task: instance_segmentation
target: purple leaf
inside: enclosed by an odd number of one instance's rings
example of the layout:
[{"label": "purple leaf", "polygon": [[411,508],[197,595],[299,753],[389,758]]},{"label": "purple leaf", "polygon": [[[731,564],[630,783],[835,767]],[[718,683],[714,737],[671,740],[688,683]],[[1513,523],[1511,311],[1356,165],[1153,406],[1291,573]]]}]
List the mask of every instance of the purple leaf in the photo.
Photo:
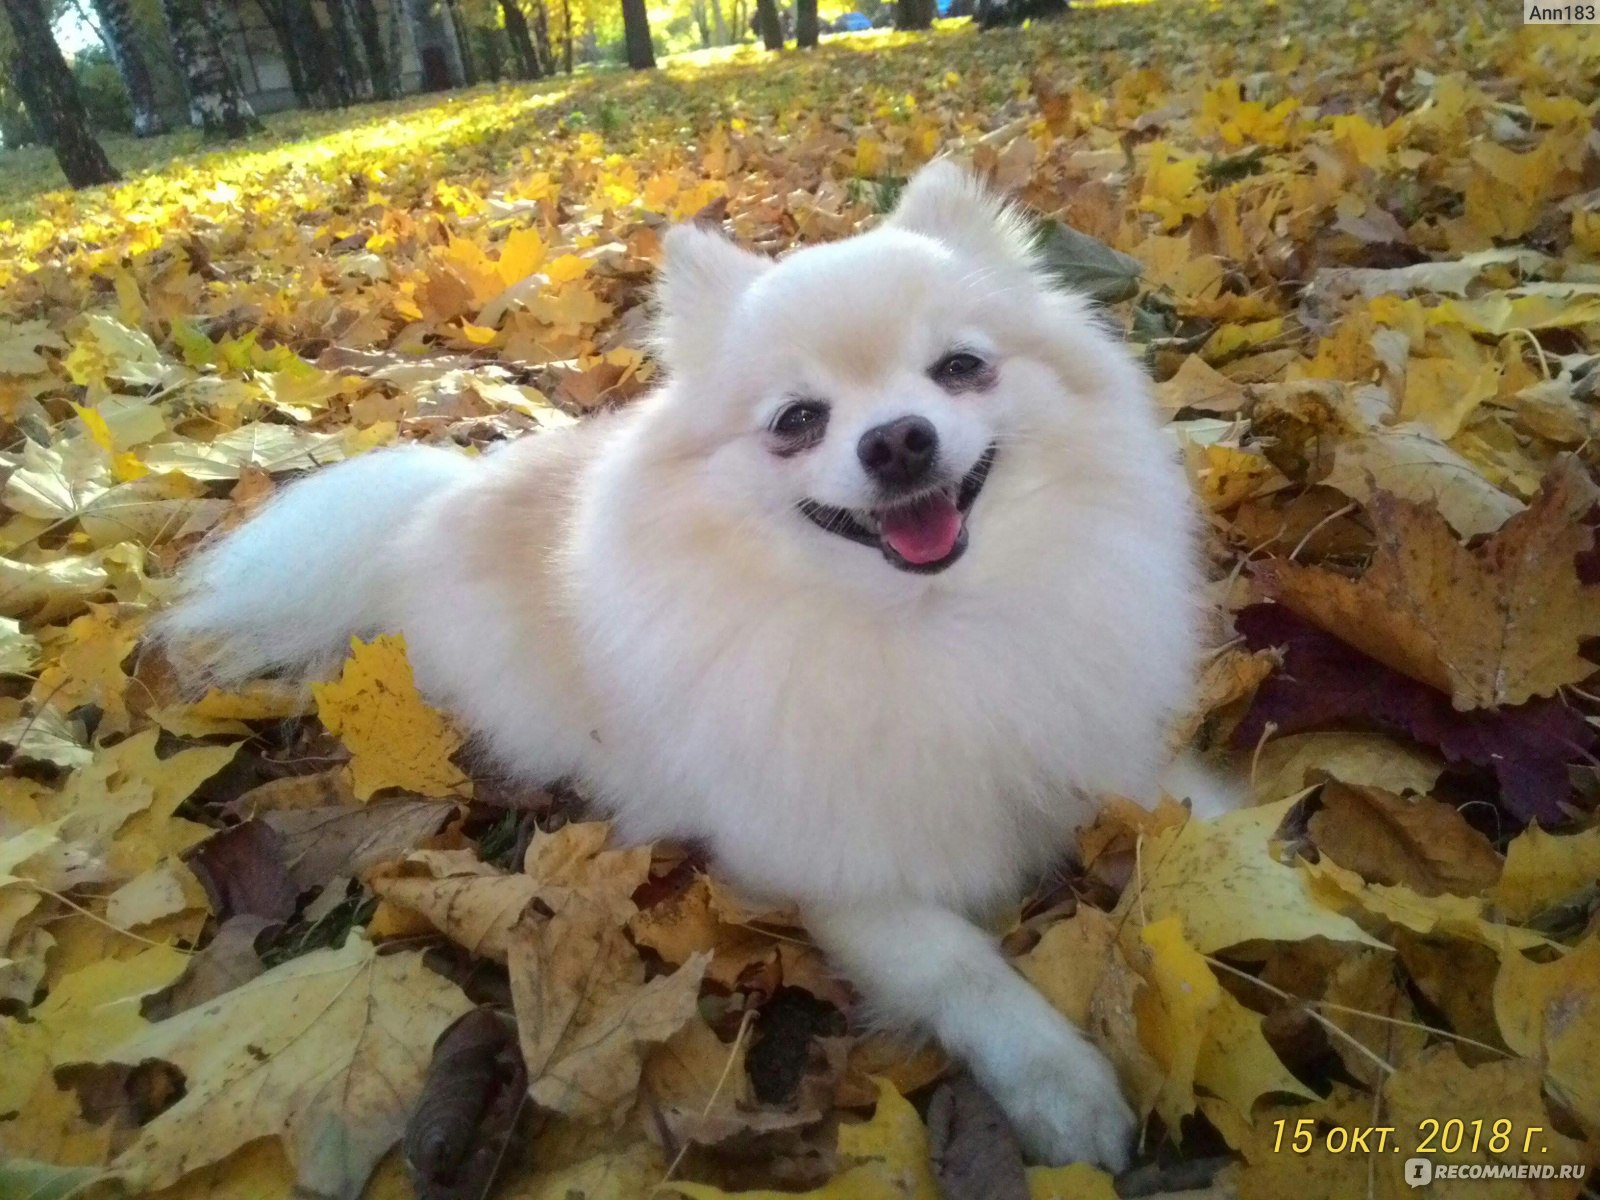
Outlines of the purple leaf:
[{"label": "purple leaf", "polygon": [[1254,604],[1238,612],[1234,623],[1252,650],[1278,646],[1284,653],[1284,666],[1262,684],[1232,738],[1236,748],[1250,749],[1270,723],[1280,736],[1320,727],[1358,725],[1400,734],[1437,749],[1448,762],[1490,768],[1498,782],[1502,807],[1520,822],[1558,823],[1570,792],[1567,764],[1591,750],[1595,735],[1581,715],[1557,699],[1540,699],[1515,707],[1457,712],[1447,695],[1388,668],[1276,604]]}]

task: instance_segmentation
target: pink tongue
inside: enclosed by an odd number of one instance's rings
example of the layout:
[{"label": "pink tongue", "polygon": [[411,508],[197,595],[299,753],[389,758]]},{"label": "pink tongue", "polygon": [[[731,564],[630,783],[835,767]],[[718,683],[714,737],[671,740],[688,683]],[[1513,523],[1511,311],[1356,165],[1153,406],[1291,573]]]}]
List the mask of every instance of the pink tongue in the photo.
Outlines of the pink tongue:
[{"label": "pink tongue", "polygon": [[936,495],[907,506],[888,510],[881,517],[881,535],[884,541],[909,563],[921,565],[942,560],[952,552],[960,535],[962,524],[961,514],[951,499],[943,495]]}]

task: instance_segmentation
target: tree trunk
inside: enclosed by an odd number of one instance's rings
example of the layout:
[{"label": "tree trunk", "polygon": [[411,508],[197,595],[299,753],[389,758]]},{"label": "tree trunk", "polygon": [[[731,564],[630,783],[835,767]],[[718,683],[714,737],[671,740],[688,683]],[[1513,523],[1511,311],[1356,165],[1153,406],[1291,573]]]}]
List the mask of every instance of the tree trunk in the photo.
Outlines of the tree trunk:
[{"label": "tree trunk", "polygon": [[757,0],[757,24],[766,49],[770,51],[782,50],[784,43],[784,39],[780,16],[776,0]]},{"label": "tree trunk", "polygon": [[448,23],[447,34],[454,43],[462,80],[464,86],[474,86],[479,80],[466,25],[457,0],[442,0]]},{"label": "tree trunk", "polygon": [[721,0],[708,0],[712,18],[713,32],[713,44],[719,46],[727,45],[729,41],[727,27],[724,16]]},{"label": "tree trunk", "polygon": [[159,108],[148,64],[138,40],[137,31],[129,0],[94,0],[94,5],[120,77],[128,94],[133,118],[133,131],[139,138],[166,132],[167,126]]},{"label": "tree trunk", "polygon": [[309,0],[257,0],[257,5],[274,32],[297,99],[303,107],[328,108],[348,102],[348,85],[327,34],[316,17]]},{"label": "tree trunk", "polygon": [[573,73],[573,31],[570,0],[562,0],[563,10],[563,60],[564,73],[570,77]]},{"label": "tree trunk", "polygon": [[518,77],[525,80],[539,78],[539,56],[532,37],[529,24],[517,0],[499,0],[506,30],[512,46],[518,67]]},{"label": "tree trunk", "polygon": [[362,48],[356,36],[350,11],[346,5],[346,0],[325,0],[337,49],[337,72],[347,103],[371,93],[371,84]]},{"label": "tree trunk", "polygon": [[352,97],[348,76],[335,47],[334,40],[318,19],[310,0],[286,0],[296,36],[301,48],[303,62],[308,63],[326,107],[346,107]]},{"label": "tree trunk", "polygon": [[550,41],[547,5],[547,0],[537,0],[534,16],[534,41],[537,57],[537,73],[539,77],[553,75],[555,70]]},{"label": "tree trunk", "polygon": [[812,48],[817,47],[819,36],[818,0],[796,0],[796,38],[798,47]]},{"label": "tree trunk", "polygon": [[627,62],[631,69],[650,69],[655,67],[655,62],[645,0],[622,0],[622,4]]},{"label": "tree trunk", "polygon": [[187,89],[193,123],[200,126],[207,137],[237,138],[261,128],[260,122],[249,103],[242,95],[223,55],[214,24],[205,8],[209,0],[161,0],[172,43]]},{"label": "tree trunk", "polygon": [[354,13],[358,31],[367,62],[374,98],[380,100],[391,99],[396,93],[397,85],[391,74],[389,56],[385,51],[380,21],[374,0],[353,0]]},{"label": "tree trunk", "polygon": [[895,28],[902,30],[925,30],[930,28],[936,11],[934,0],[897,0],[895,7]]},{"label": "tree trunk", "polygon": [[17,45],[11,68],[31,121],[52,147],[70,186],[78,188],[113,182],[121,178],[89,130],[87,114],[69,66],[56,43],[42,0],[2,0]]},{"label": "tree trunk", "polygon": [[283,4],[272,0],[257,0],[257,6],[278,43],[280,57],[288,74],[290,87],[300,108],[316,107],[313,85],[308,77],[306,65],[302,62],[297,40]]},{"label": "tree trunk", "polygon": [[435,0],[406,0],[406,8],[411,21],[414,41],[423,72],[423,89],[429,91],[441,90],[461,84],[462,76],[453,38],[447,26],[448,14],[441,14]]}]

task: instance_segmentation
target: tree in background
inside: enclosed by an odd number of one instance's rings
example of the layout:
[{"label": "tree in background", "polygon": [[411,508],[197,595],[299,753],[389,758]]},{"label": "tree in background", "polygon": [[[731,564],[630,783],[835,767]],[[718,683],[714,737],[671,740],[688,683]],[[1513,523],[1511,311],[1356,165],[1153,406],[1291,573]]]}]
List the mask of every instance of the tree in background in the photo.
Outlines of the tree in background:
[{"label": "tree in background", "polygon": [[346,105],[352,97],[348,77],[328,33],[321,24],[310,0],[255,0],[277,40],[292,88],[302,107],[328,108]]},{"label": "tree in background", "polygon": [[756,22],[766,49],[772,51],[781,50],[784,45],[784,34],[781,17],[776,0],[757,0]]},{"label": "tree in background", "polygon": [[511,43],[516,60],[518,77],[525,80],[537,79],[544,74],[543,64],[528,21],[517,0],[499,0],[506,31]]},{"label": "tree in background", "polygon": [[366,60],[372,94],[375,99],[386,100],[398,94],[399,84],[391,68],[391,56],[386,52],[381,23],[374,0],[351,0],[358,32]]},{"label": "tree in background", "polygon": [[88,128],[87,115],[69,66],[54,39],[49,17],[42,0],[1,0],[16,43],[9,67],[33,124],[51,146],[70,185],[77,188],[112,182],[121,178]]},{"label": "tree in background", "polygon": [[160,111],[150,70],[139,42],[135,19],[129,0],[93,0],[94,9],[99,18],[102,34],[128,95],[131,108],[133,133],[141,138],[166,132],[166,122]]},{"label": "tree in background", "polygon": [[819,35],[818,0],[796,0],[796,37],[797,45],[802,48],[813,48],[817,46]]},{"label": "tree in background", "polygon": [[656,66],[645,0],[622,0],[621,6],[623,20],[627,62],[631,69],[650,69]]},{"label": "tree in background", "polygon": [[161,0],[174,51],[186,83],[192,122],[202,128],[207,137],[237,138],[260,129],[261,124],[249,102],[244,98],[222,52],[213,15],[208,8],[212,0]]},{"label": "tree in background", "polygon": [[422,70],[424,91],[435,91],[461,85],[465,80],[465,73],[448,13],[443,13],[435,0],[406,0],[406,8]]},{"label": "tree in background", "polygon": [[548,7],[548,0],[537,0],[534,15],[534,37],[542,75],[554,75],[556,71],[549,28]]},{"label": "tree in background", "polygon": [[935,0],[897,0],[895,7],[895,28],[903,30],[925,30],[931,28],[936,11]]},{"label": "tree in background", "polygon": [[336,46],[339,75],[344,91],[347,103],[371,94],[372,89],[364,54],[356,35],[354,19],[346,0],[325,0]]}]

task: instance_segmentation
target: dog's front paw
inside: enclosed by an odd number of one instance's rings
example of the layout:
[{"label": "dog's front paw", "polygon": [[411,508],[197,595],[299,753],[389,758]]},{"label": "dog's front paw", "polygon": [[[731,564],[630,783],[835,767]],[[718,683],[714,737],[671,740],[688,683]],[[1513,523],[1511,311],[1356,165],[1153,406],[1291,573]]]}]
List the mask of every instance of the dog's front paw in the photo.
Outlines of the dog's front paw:
[{"label": "dog's front paw", "polygon": [[989,1081],[990,1089],[1009,1118],[1029,1157],[1037,1161],[1055,1165],[1081,1161],[1095,1164],[1115,1174],[1126,1168],[1137,1125],[1135,1115],[1123,1099],[1115,1073],[1103,1056],[1084,1042],[1058,1052],[1031,1056],[1016,1070]]}]

